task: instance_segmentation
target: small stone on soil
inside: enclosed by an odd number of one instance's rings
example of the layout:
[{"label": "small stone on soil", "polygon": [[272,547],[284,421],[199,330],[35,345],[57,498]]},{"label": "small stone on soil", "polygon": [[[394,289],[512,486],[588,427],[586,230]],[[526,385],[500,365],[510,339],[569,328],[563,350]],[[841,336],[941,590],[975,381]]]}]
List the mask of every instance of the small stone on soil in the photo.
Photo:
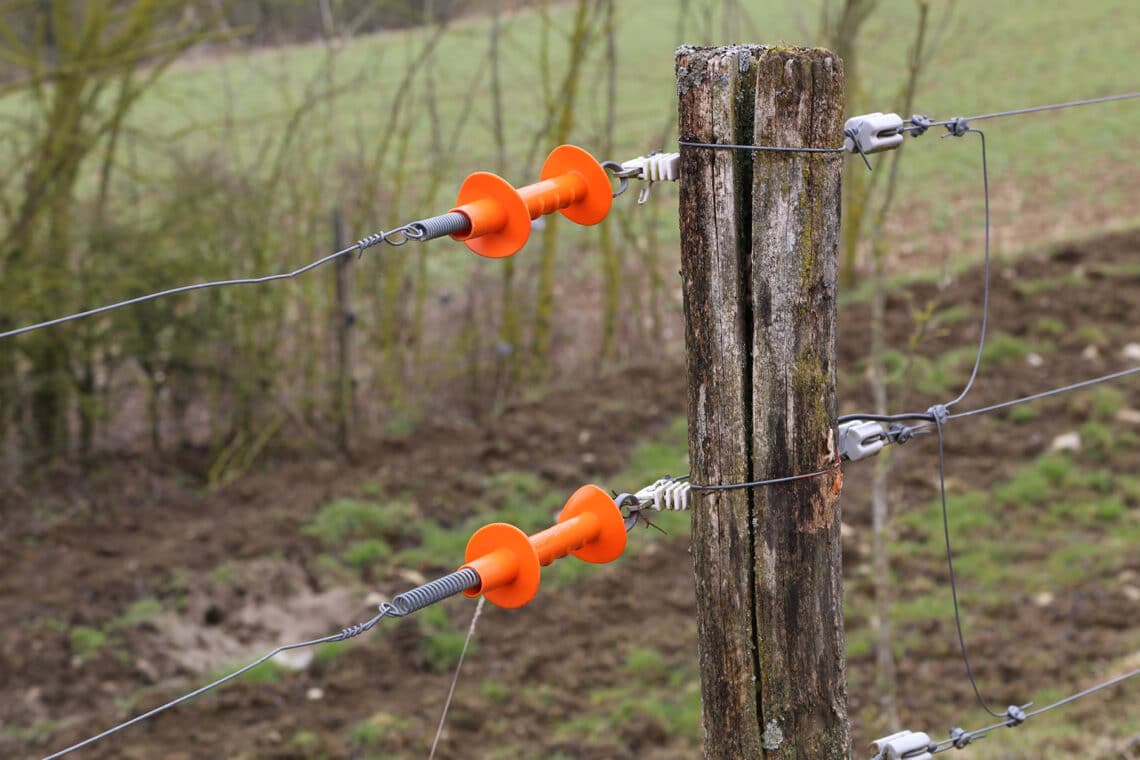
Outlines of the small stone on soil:
[{"label": "small stone on soil", "polygon": [[1072,431],[1060,435],[1053,439],[1049,448],[1050,451],[1080,451],[1081,447],[1081,441],[1080,434],[1076,431]]},{"label": "small stone on soil", "polygon": [[1140,410],[1125,408],[1117,411],[1114,418],[1119,422],[1127,424],[1140,425]]},{"label": "small stone on soil", "polygon": [[415,570],[408,568],[403,568],[396,574],[403,580],[414,585],[422,585],[426,583],[427,579],[425,575]]}]

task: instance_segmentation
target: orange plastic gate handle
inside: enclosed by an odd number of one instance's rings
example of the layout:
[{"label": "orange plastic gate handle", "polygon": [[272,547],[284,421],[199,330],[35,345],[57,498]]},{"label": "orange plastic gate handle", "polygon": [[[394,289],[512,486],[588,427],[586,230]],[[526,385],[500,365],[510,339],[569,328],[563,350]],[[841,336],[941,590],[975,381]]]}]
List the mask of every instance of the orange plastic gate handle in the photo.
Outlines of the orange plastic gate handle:
[{"label": "orange plastic gate handle", "polygon": [[540,568],[570,554],[592,563],[605,563],[617,558],[624,550],[627,538],[624,522],[620,511],[612,498],[598,486],[586,485],[577,490],[562,509],[555,525],[529,537],[520,529],[507,523],[492,523],[478,530],[471,538],[466,548],[464,568],[472,569],[480,576],[480,586],[463,591],[471,598],[482,594],[490,601],[501,607],[514,608],[527,604],[536,594],[540,583]]},{"label": "orange plastic gate handle", "polygon": [[516,189],[503,178],[488,172],[474,172],[461,184],[455,208],[450,211],[464,214],[470,221],[470,231],[451,235],[458,240],[463,240],[472,251],[487,257],[504,257],[512,255],[524,246],[530,235],[530,222],[539,216],[557,211],[578,224],[593,225],[603,220],[611,208],[613,195],[609,177],[600,163],[584,150],[572,145],[562,145],[551,152],[543,166],[540,182]]}]

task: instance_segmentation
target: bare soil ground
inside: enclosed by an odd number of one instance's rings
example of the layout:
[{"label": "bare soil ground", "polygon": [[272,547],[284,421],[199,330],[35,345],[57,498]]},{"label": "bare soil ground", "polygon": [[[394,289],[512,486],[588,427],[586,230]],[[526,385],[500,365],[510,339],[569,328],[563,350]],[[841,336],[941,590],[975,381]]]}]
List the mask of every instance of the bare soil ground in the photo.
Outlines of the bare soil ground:
[{"label": "bare soil ground", "polygon": [[[223,668],[286,641],[328,633],[369,616],[365,588],[330,584],[319,568],[320,545],[300,530],[323,504],[380,482],[391,494],[407,494],[424,518],[450,526],[468,516],[490,473],[530,470],[560,494],[592,481],[624,491],[643,484],[608,482],[625,466],[635,445],[658,436],[684,409],[684,371],[673,367],[637,367],[560,386],[539,400],[516,403],[484,427],[441,418],[407,436],[373,442],[355,464],[295,457],[213,492],[134,458],[105,462],[93,475],[57,474],[2,495],[0,517],[0,757],[39,757],[172,697]],[[685,536],[638,531],[628,556],[566,587],[544,588],[533,604],[516,611],[486,608],[438,757],[684,758],[699,751],[699,727],[682,728],[653,705],[622,702],[612,715],[597,716],[607,697],[637,676],[658,689],[691,690],[696,668],[692,572]],[[337,657],[315,659],[277,678],[239,681],[75,755],[87,758],[205,758],[426,757],[451,674],[436,671],[423,653],[421,629],[411,619],[386,623]],[[1116,234],[995,266],[991,328],[1013,336],[1033,336],[1046,316],[1061,324],[1042,363],[1020,359],[983,373],[965,406],[971,408],[1130,366],[1121,349],[1140,340],[1140,232]],[[1001,706],[1048,688],[1067,690],[1091,685],[1098,668],[1140,649],[1140,550],[1107,558],[1098,572],[1032,597],[1016,586],[967,610],[967,632],[982,688]],[[947,459],[952,491],[985,490],[1045,450],[1056,435],[1078,428],[1089,417],[1088,405],[1071,397],[1044,404],[1036,417],[1012,424],[1006,416],[957,421],[947,427]],[[905,725],[942,734],[952,723],[981,724],[957,654],[953,619],[945,615],[898,625],[900,685]],[[980,300],[980,271],[948,283],[915,285],[890,300],[892,344],[904,347],[915,327],[912,312],[930,301],[967,307],[967,319],[948,321],[924,337],[920,351],[929,357],[973,343]],[[844,507],[849,639],[868,627],[869,463],[846,467]],[[904,512],[936,496],[934,441],[924,436],[897,450],[894,500]],[[870,402],[860,376],[867,347],[867,308],[856,303],[841,312],[842,412]],[[861,745],[878,727],[872,655],[862,652],[850,657],[851,713]],[[945,588],[945,565],[934,541],[929,552],[905,552],[895,564],[903,600],[919,589]],[[1064,547],[1069,536],[1060,531],[1047,546],[1020,512],[1002,525],[1011,544],[1023,539],[1037,560]],[[1073,709],[1093,722],[1136,707],[1125,690]],[[415,572],[405,568],[368,584],[386,595],[416,582]],[[663,655],[661,670],[631,671],[630,652],[653,649]],[[445,605],[455,630],[464,630],[473,605],[462,599]],[[75,628],[103,631],[106,641],[86,658]],[[898,531],[899,544],[940,536],[938,524]],[[124,618],[142,599],[158,599],[162,609],[133,624]],[[1140,409],[1140,382],[1119,383],[1127,409]],[[1106,455],[1110,469],[1134,470],[1134,450]],[[897,403],[920,409],[946,399],[915,394]],[[455,565],[460,557],[442,557],[426,574]],[[1128,757],[1118,741],[1102,757]],[[661,517],[674,534],[684,516]],[[1136,520],[1140,505],[1131,500],[1126,519]]]}]

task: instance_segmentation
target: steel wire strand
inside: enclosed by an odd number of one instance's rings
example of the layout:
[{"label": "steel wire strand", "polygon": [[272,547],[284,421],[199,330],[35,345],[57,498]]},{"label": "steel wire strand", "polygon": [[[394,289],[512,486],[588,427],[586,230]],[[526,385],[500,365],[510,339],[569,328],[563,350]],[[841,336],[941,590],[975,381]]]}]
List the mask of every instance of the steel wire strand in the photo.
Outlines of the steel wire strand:
[{"label": "steel wire strand", "polygon": [[486,600],[486,596],[481,596],[477,604],[462,647],[448,692],[434,739],[429,752],[428,760],[433,760],[435,755],[445,727],[448,714],[454,695],[466,654],[473,637]]},{"label": "steel wire strand", "polygon": [[[817,477],[840,470],[841,465],[837,463],[815,471],[793,475],[754,481],[723,484],[705,484],[689,483],[689,488],[694,491],[722,491],[754,488],[790,482]],[[690,477],[686,475],[678,477],[677,480]]]},{"label": "steel wire strand", "polygon": [[926,412],[916,413],[886,414],[887,415],[855,413],[839,416],[837,422],[842,423],[853,421],[901,422],[910,421],[920,421],[931,422],[935,420],[935,411],[946,419],[951,418],[956,415],[949,415],[948,410],[962,401],[970,392],[977,378],[983,358],[987,338],[991,285],[991,208],[988,175],[988,160],[986,136],[981,130],[964,127],[945,136],[960,136],[970,133],[977,133],[980,138],[983,187],[984,227],[983,283],[982,294],[982,310],[977,348],[970,376],[962,390],[955,398],[945,404],[937,405]]},{"label": "steel wire strand", "polygon": [[1139,668],[1107,680],[1058,700],[1050,704],[1028,712],[1018,719],[1007,717],[1002,721],[971,731],[963,731],[955,738],[941,740],[935,743],[933,749],[925,750],[934,754],[938,754],[955,749],[963,749],[975,740],[983,738],[994,730],[1005,727],[1015,727],[1032,718],[1072,703],[1090,695],[1124,682],[1140,675]]},{"label": "steel wire strand", "polygon": [[945,480],[945,460],[942,421],[936,417],[933,421],[936,429],[938,445],[939,475],[939,485],[946,554],[956,627],[960,650],[967,676],[978,702],[986,712],[999,719],[1003,715],[992,710],[982,695],[977,684],[970,661],[963,631],[956,579],[954,567],[948,518],[948,511]]},{"label": "steel wire strand", "polygon": [[985,414],[1004,409],[1017,405],[1085,388],[1105,382],[1119,379],[1140,373],[1140,365],[1122,370],[1022,397],[967,411],[953,413],[949,415],[948,419],[960,419]]},{"label": "steel wire strand", "polygon": [[788,146],[751,145],[701,142],[678,140],[678,145],[685,147],[719,150],[730,150],[760,152],[776,152],[822,154],[836,154],[848,152],[845,147],[823,148]]},{"label": "steel wire strand", "polygon": [[[1107,96],[1029,107],[965,117],[966,122],[978,121],[1041,112],[1065,109],[1075,107],[1134,99],[1140,98],[1140,92],[1134,92]],[[933,121],[921,126],[922,129],[937,126],[945,126],[956,120],[954,118],[940,121]]]},{"label": "steel wire strand", "polygon": [[[348,247],[325,256],[315,261],[291,271],[258,277],[235,278],[181,286],[144,295],[22,327],[0,332],[0,340],[45,328],[97,315],[170,296],[193,291],[240,285],[253,285],[294,278],[310,271],[338,258],[355,253],[361,253],[366,249],[381,243],[387,243],[397,247],[418,237],[408,236],[405,227],[368,236]],[[389,239],[394,234],[403,234],[403,239]]]},{"label": "steel wire strand", "polygon": [[239,669],[162,705],[119,724],[98,734],[45,757],[43,760],[53,760],[95,743],[109,736],[196,697],[236,678],[271,659],[282,652],[345,640],[357,636],[370,630],[383,618],[394,613],[389,608],[382,608],[377,615],[365,622],[343,629],[339,633],[307,641],[283,645],[276,648]]},{"label": "steel wire strand", "polygon": [[984,209],[984,229],[983,302],[978,347],[970,377],[960,394],[944,406],[949,409],[964,399],[971,389],[977,376],[983,357],[987,334],[991,281],[991,217],[986,136],[981,130],[970,128],[968,132],[976,133],[980,137],[982,165]]}]

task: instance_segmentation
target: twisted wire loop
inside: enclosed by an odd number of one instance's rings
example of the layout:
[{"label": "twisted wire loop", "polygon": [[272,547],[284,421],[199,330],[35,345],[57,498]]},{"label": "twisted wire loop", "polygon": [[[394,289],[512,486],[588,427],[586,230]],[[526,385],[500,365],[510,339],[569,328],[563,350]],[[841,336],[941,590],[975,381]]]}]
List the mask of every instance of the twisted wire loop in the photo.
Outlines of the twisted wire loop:
[{"label": "twisted wire loop", "polygon": [[600,164],[605,171],[613,177],[619,180],[619,188],[612,193],[614,198],[618,197],[625,193],[629,186],[631,178],[637,177],[640,173],[640,169],[626,169],[620,162],[612,161],[605,161]]},{"label": "twisted wire loop", "polygon": [[401,617],[479,585],[480,579],[477,573],[470,569],[462,569],[448,575],[395,596],[390,603],[381,604],[376,615],[366,621],[342,629],[338,633],[312,640],[279,646],[241,668],[147,712],[130,719],[96,735],[48,756],[43,760],[53,760],[90,745],[117,732],[190,700],[204,693],[235,679],[271,659],[282,652],[350,639],[358,636],[372,629],[385,617]]}]

